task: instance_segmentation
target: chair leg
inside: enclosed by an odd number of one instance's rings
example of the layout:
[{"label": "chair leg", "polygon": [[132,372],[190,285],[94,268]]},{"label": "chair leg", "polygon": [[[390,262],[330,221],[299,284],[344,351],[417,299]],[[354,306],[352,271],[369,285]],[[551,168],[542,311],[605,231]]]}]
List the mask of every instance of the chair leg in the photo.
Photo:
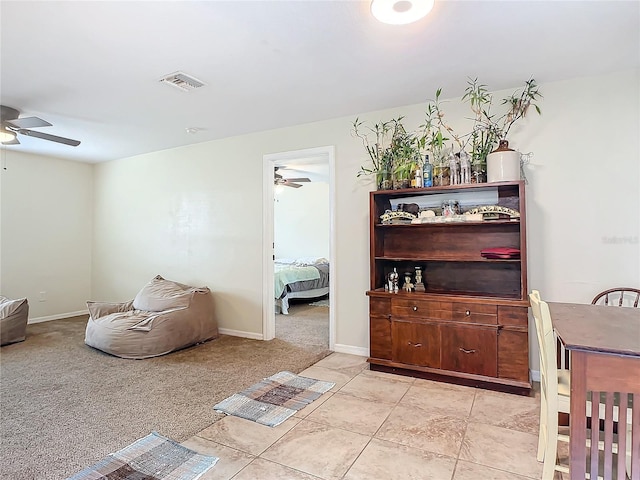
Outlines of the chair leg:
[{"label": "chair leg", "polygon": [[557,456],[558,430],[557,420],[549,421],[547,420],[546,424],[547,426],[546,447],[544,450],[544,458],[542,480],[553,480]]},{"label": "chair leg", "polygon": [[539,437],[537,453],[537,462],[543,462],[545,457],[545,451],[548,440],[547,421],[548,423],[547,416],[546,406],[543,402],[540,408],[539,431]]}]

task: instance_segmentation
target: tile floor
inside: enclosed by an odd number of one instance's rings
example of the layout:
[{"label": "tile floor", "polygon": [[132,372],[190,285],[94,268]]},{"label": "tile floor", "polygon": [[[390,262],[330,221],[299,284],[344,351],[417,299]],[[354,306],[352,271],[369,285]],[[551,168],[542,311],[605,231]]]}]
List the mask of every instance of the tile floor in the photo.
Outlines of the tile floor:
[{"label": "tile floor", "polygon": [[536,460],[539,406],[539,398],[520,396],[370,371],[365,357],[334,353],[299,374],[304,376],[337,383],[333,389],[280,425],[272,428],[233,416],[225,417],[183,443],[200,453],[218,456],[219,462],[200,479],[205,480],[276,480],[401,480],[413,479],[436,480],[513,480],[540,479],[542,467]]}]

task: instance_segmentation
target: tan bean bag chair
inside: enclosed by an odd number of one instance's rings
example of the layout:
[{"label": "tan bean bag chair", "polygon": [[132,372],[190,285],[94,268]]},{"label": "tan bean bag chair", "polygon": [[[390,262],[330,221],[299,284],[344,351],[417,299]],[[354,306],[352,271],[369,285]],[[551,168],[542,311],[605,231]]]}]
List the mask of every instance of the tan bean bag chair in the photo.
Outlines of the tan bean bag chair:
[{"label": "tan bean bag chair", "polygon": [[85,332],[85,343],[90,346],[116,356],[132,359],[140,359],[158,356],[218,337],[217,322],[214,317],[212,293],[208,287],[197,288],[167,280],[158,275],[141,290],[132,301],[123,303],[87,302],[90,315]]},{"label": "tan bean bag chair", "polygon": [[0,296],[0,345],[5,345],[11,343],[19,342],[25,340],[26,336],[26,329],[28,318],[29,306],[26,298],[12,300],[4,296]]}]

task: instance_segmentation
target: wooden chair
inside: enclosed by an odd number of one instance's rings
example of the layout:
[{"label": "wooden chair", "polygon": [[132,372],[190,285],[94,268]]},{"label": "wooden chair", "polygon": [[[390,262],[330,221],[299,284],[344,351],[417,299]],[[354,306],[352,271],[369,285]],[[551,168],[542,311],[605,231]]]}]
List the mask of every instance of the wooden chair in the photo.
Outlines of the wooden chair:
[{"label": "wooden chair", "polygon": [[552,480],[555,471],[569,473],[568,467],[557,464],[557,441],[569,442],[568,435],[559,435],[558,412],[569,413],[570,409],[570,387],[568,370],[559,370],[556,365],[556,341],[548,305],[542,301],[538,290],[533,290],[529,297],[539,346],[541,397],[539,435],[537,458],[538,462],[543,462],[542,480]]},{"label": "wooden chair", "polygon": [[622,307],[631,307],[638,308],[640,297],[640,289],[628,287],[617,287],[601,292],[595,296],[591,303],[594,305],[601,304],[606,306],[610,305]]}]

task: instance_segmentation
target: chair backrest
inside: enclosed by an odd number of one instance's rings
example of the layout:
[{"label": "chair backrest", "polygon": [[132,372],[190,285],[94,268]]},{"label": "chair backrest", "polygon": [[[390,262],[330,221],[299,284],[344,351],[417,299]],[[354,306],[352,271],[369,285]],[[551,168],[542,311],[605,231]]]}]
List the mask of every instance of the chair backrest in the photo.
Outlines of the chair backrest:
[{"label": "chair backrest", "polygon": [[595,296],[591,303],[594,305],[598,304],[605,305],[631,307],[638,308],[640,297],[640,289],[629,287],[617,287],[601,292]]},{"label": "chair backrest", "polygon": [[[541,300],[538,290],[533,290],[529,297],[538,339],[540,354],[540,364],[541,386],[545,391],[548,401],[554,402],[557,416],[558,377],[556,355],[556,340],[552,324],[549,308],[547,303]],[[549,412],[551,416],[554,413]]]}]

